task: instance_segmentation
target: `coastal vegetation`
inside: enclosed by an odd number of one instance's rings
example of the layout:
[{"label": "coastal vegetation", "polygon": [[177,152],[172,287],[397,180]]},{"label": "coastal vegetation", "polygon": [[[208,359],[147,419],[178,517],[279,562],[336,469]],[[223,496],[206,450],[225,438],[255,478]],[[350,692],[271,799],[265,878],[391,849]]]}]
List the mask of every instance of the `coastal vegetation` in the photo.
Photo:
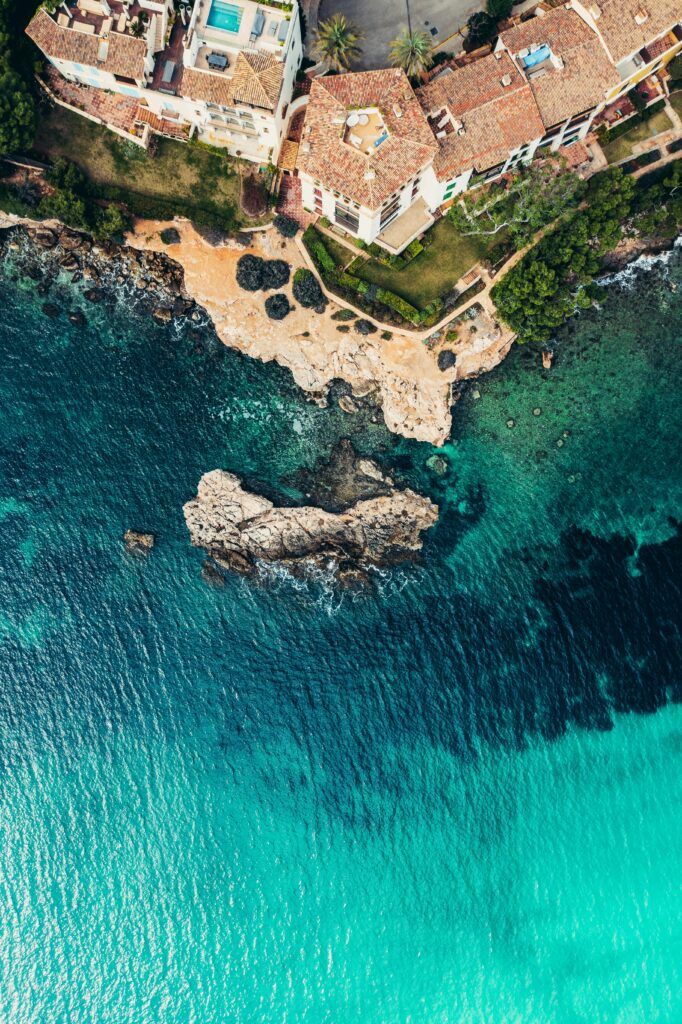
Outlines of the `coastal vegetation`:
[{"label": "coastal vegetation", "polygon": [[41,117],[32,151],[38,159],[52,161],[61,157],[77,164],[102,199],[124,204],[133,216],[170,220],[175,215],[186,216],[197,224],[230,231],[268,219],[249,217],[240,207],[240,180],[236,162],[226,154],[208,147],[162,138],[156,140],[155,151],[151,153],[114,135],[104,127],[93,123],[59,106],[49,108]]},{"label": "coastal vegetation", "polygon": [[450,208],[449,216],[456,229],[464,236],[493,237],[504,231],[508,234],[515,247],[521,248],[542,228],[567,210],[577,205],[585,191],[585,183],[559,159],[546,159],[532,164],[509,179],[498,182],[486,188],[465,193],[461,199]]},{"label": "coastal vegetation", "polygon": [[326,306],[326,299],[314,274],[306,268],[301,268],[297,269],[294,275],[292,292],[294,297],[304,308],[310,308],[317,309]]},{"label": "coastal vegetation", "polygon": [[36,112],[31,80],[31,71],[29,53],[23,33],[24,25],[20,10],[24,5],[13,0],[0,0],[0,155],[23,150],[31,145],[36,126]]},{"label": "coastal vegetation", "polygon": [[500,316],[517,334],[518,341],[543,343],[548,340],[552,332],[580,309],[587,308],[599,293],[594,281],[602,269],[604,256],[616,247],[625,234],[632,237],[648,233],[672,237],[682,224],[682,167],[679,162],[667,168],[652,183],[636,182],[618,167],[593,177],[589,183],[584,204],[545,235],[494,287],[491,294]]},{"label": "coastal vegetation", "polygon": [[267,260],[253,254],[247,253],[240,258],[237,264],[236,277],[237,282],[242,289],[253,292],[261,290],[274,290],[282,287],[288,283],[290,275],[290,266],[285,260]]},{"label": "coastal vegetation", "polygon": [[362,52],[360,45],[361,34],[354,24],[347,19],[345,15],[337,13],[319,24],[313,48],[314,53],[321,61],[325,61],[332,70],[339,71],[347,71]]},{"label": "coastal vegetation", "polygon": [[282,293],[277,293],[268,297],[265,301],[265,312],[270,319],[277,320],[282,320],[288,315],[291,310],[291,306],[286,295]]}]

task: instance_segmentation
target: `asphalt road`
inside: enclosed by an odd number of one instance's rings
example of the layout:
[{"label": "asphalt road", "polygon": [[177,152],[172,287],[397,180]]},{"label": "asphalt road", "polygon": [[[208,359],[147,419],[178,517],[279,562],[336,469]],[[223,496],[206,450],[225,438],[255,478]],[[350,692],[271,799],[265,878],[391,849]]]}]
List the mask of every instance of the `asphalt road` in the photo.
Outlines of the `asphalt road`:
[{"label": "asphalt road", "polygon": [[[319,22],[336,13],[342,13],[359,28],[363,35],[361,44],[363,51],[353,70],[365,70],[386,67],[388,63],[388,51],[390,43],[408,25],[407,0],[322,0],[319,10]],[[434,48],[457,52],[462,48],[462,38],[455,34],[472,13],[484,8],[484,0],[409,0],[412,31],[423,30],[432,35]]]}]

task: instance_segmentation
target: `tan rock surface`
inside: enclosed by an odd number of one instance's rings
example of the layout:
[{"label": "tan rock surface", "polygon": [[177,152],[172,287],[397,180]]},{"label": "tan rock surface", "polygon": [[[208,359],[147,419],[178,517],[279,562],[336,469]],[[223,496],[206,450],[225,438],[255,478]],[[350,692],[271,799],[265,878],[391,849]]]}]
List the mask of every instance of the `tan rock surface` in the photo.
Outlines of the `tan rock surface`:
[{"label": "tan rock surface", "polygon": [[255,233],[253,243],[247,250],[233,241],[213,248],[186,222],[173,222],[180,235],[180,243],[164,246],[158,233],[169,224],[140,220],[127,240],[131,246],[164,252],[183,266],[187,291],[210,314],[219,337],[227,344],[257,359],[274,360],[291,371],[298,385],[310,392],[323,391],[334,377],[348,381],[357,395],[377,391],[387,425],[394,432],[439,445],[446,441],[451,429],[450,402],[451,383],[455,378],[455,371],[440,372],[434,353],[429,351],[422,341],[395,333],[390,341],[382,340],[379,332],[363,338],[352,329],[346,334],[339,332],[330,315],[339,307],[330,302],[324,316],[299,306],[291,297],[291,283],[284,290],[296,308],[282,323],[270,320],[263,310],[264,293],[246,293],[235,283],[236,265],[240,256],[247,251],[269,258],[285,258],[292,266],[292,272],[303,263],[295,242],[282,239],[273,231]]},{"label": "tan rock surface", "polygon": [[250,572],[258,560],[291,564],[331,557],[358,565],[382,564],[406,557],[422,549],[421,532],[435,524],[439,509],[429,499],[410,490],[392,490],[390,494],[359,501],[342,512],[331,512],[315,506],[293,507],[276,507],[266,498],[246,492],[237,476],[220,470],[214,470],[201,477],[196,497],[184,506],[184,514],[193,545],[204,548],[221,563],[240,572]]}]

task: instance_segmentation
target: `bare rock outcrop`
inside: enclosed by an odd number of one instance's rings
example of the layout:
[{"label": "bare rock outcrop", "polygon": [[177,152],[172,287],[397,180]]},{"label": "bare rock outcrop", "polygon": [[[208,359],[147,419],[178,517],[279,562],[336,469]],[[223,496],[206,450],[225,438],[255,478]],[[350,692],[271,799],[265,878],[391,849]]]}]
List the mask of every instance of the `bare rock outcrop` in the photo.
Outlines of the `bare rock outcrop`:
[{"label": "bare rock outcrop", "polygon": [[429,499],[410,490],[390,489],[390,493],[359,501],[341,512],[331,512],[316,506],[278,507],[265,497],[245,491],[238,476],[219,470],[214,470],[201,477],[196,497],[184,506],[185,518],[193,545],[205,548],[220,565],[244,573],[252,572],[258,562],[280,562],[292,567],[334,559],[342,569],[390,564],[413,555],[422,548],[421,533],[436,523],[439,509]]}]

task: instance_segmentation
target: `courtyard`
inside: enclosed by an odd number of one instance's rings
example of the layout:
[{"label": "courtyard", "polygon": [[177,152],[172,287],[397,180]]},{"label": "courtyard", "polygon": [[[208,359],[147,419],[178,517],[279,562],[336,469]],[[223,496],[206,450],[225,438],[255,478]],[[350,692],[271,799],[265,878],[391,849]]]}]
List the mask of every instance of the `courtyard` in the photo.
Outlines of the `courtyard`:
[{"label": "courtyard", "polygon": [[361,46],[363,51],[358,60],[353,66],[353,70],[370,70],[385,67],[388,61],[388,52],[391,41],[398,36],[401,30],[408,27],[408,6],[412,31],[423,31],[432,36],[434,51],[459,52],[462,47],[462,37],[457,34],[472,13],[485,7],[483,0],[381,0],[375,3],[364,0],[321,0],[318,17],[319,22],[336,13],[343,14],[358,27],[362,34]]}]

